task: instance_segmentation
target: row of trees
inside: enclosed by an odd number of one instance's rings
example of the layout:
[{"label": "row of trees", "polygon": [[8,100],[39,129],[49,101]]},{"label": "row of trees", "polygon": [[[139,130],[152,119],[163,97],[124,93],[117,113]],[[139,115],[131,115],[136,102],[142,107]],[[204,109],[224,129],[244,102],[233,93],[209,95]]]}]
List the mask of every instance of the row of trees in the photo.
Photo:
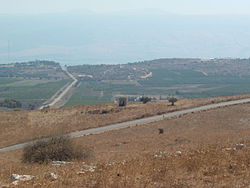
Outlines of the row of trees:
[{"label": "row of trees", "polygon": [[[122,107],[127,105],[128,101],[126,97],[120,97],[118,103],[119,106]],[[152,99],[153,98],[143,96],[143,97],[140,98],[140,103],[141,101],[144,105],[145,104],[151,101]],[[174,97],[170,97],[168,100],[171,104],[173,107],[177,101],[178,101],[178,99]]]},{"label": "row of trees", "polygon": [[0,107],[11,108],[22,108],[22,103],[18,101],[11,99],[6,99],[2,102],[0,102]]}]

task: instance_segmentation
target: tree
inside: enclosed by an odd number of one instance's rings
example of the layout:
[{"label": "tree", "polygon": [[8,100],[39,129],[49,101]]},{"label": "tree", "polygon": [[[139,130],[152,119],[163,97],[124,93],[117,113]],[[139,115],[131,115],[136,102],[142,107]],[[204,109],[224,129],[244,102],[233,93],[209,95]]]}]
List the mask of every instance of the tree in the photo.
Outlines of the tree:
[{"label": "tree", "polygon": [[175,103],[179,100],[177,98],[173,97],[172,97],[167,100],[171,103],[172,103],[172,106],[174,106],[174,102]]},{"label": "tree", "polygon": [[151,101],[151,98],[149,97],[144,97],[144,96],[140,98],[140,101],[144,103],[142,104],[145,104]]},{"label": "tree", "polygon": [[127,105],[127,101],[128,101],[126,97],[120,97],[118,103],[119,107],[123,107]]}]

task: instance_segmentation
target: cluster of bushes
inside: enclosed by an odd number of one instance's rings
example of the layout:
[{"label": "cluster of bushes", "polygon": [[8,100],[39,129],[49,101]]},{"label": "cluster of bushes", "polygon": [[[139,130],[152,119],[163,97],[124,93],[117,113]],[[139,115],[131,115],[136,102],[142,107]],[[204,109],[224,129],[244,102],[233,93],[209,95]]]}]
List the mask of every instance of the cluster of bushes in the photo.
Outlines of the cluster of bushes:
[{"label": "cluster of bushes", "polygon": [[0,102],[0,107],[11,108],[22,108],[22,103],[18,101],[11,99],[6,99],[2,102]]}]

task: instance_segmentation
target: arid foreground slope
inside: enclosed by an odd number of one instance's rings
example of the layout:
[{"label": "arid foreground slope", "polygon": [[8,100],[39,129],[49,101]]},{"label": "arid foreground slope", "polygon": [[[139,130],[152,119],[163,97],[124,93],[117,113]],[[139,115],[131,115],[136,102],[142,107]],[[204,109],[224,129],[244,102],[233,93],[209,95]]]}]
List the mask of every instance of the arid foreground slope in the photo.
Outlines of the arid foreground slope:
[{"label": "arid foreground slope", "polygon": [[33,140],[41,137],[45,137],[54,134],[63,134],[92,128],[101,127],[108,125],[152,116],[183,109],[190,108],[213,103],[245,98],[250,98],[250,95],[238,95],[240,96],[219,97],[215,98],[195,99],[182,99],[177,102],[175,106],[171,106],[167,101],[151,102],[147,104],[133,103],[124,108],[119,108],[116,104],[112,104],[92,106],[81,106],[68,108],[28,111],[6,112],[0,112],[0,148],[15,144]]},{"label": "arid foreground slope", "polygon": [[[25,164],[21,162],[22,151],[9,152],[0,154],[0,183],[9,185],[12,181],[10,179],[10,175],[14,173],[19,174],[29,174],[35,176],[33,180],[25,182],[19,184],[19,187],[111,187],[115,188],[134,187],[223,187],[250,187],[250,181],[250,104],[244,104],[191,114],[176,118],[153,123],[141,126],[114,131],[96,135],[87,136],[75,139],[75,142],[81,145],[83,152],[87,146],[92,152],[90,156],[86,160],[80,161],[76,161],[71,164],[59,166],[31,164]],[[54,173],[59,176],[55,181],[45,177],[49,172]],[[159,134],[159,128],[164,129],[164,134]],[[91,169],[89,165],[96,168]]]}]

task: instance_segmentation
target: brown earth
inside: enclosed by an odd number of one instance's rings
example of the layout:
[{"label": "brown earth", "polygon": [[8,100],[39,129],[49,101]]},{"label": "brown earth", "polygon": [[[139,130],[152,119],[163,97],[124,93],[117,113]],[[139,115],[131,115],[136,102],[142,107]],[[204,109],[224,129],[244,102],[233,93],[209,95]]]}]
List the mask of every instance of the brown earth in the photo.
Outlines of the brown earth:
[{"label": "brown earth", "polygon": [[123,122],[165,113],[182,109],[194,107],[212,103],[214,103],[236,99],[249,98],[250,95],[240,95],[238,96],[223,97],[200,99],[182,99],[177,102],[175,106],[170,106],[168,102],[151,102],[147,104],[143,104],[133,103],[124,108],[119,108],[114,104],[91,106],[82,106],[56,109],[10,112],[0,112],[0,147],[3,147],[47,136],[55,134],[63,134],[75,131],[105,126],[110,124]]},{"label": "brown earth", "polygon": [[[96,135],[85,136],[75,139],[76,143],[80,144],[83,148],[88,147],[93,151],[93,156],[84,161],[77,161],[71,164],[60,167],[48,165],[26,164],[21,162],[21,151],[9,152],[0,154],[0,182],[10,184],[9,178],[12,173],[36,175],[34,180],[19,184],[19,187],[112,187],[110,188],[150,187],[250,187],[250,104],[244,104],[221,108],[198,113],[189,114],[178,118],[174,118],[135,127],[108,132],[102,134]],[[84,165],[84,162],[98,166],[95,172],[78,173]],[[58,180],[52,181],[45,178],[46,173],[53,172],[59,176]],[[241,143],[245,145],[243,149],[227,151],[225,148],[232,148]],[[159,134],[158,129],[164,129],[164,134]],[[181,155],[177,155],[175,151],[181,151]]]}]

